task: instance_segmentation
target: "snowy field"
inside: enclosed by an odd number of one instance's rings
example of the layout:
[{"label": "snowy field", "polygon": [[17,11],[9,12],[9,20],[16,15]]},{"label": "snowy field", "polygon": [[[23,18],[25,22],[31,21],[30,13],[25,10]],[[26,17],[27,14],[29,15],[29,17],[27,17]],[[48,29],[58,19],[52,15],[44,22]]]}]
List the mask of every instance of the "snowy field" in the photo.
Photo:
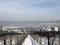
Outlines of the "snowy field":
[{"label": "snowy field", "polygon": [[22,45],[38,45],[38,43],[34,40],[33,39],[29,34],[25,40]]}]

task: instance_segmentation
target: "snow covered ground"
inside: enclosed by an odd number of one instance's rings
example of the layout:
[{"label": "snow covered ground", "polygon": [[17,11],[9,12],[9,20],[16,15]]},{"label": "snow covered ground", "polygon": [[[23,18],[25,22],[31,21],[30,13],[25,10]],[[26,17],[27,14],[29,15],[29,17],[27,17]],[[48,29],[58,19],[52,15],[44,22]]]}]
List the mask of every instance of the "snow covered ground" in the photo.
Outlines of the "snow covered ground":
[{"label": "snow covered ground", "polygon": [[32,35],[28,35],[26,39],[25,40],[22,45],[38,45],[38,43],[34,40],[33,39],[31,36]]}]

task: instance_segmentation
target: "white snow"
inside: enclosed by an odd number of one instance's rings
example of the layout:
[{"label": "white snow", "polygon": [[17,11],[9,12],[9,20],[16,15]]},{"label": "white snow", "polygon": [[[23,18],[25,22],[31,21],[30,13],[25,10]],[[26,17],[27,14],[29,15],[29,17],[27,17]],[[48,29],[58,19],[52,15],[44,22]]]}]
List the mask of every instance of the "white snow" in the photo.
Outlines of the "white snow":
[{"label": "white snow", "polygon": [[36,41],[32,39],[34,38],[30,37],[32,36],[30,35],[29,34],[25,40],[22,45],[38,45]]}]

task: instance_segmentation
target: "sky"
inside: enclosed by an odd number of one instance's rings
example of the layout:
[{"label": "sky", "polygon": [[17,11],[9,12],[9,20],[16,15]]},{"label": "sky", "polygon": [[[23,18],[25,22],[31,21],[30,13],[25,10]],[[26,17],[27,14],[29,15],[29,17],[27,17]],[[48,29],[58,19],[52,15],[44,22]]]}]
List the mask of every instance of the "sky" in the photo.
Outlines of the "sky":
[{"label": "sky", "polygon": [[54,20],[59,20],[60,18],[60,0],[0,0],[0,21],[44,21],[49,20],[47,21]]}]

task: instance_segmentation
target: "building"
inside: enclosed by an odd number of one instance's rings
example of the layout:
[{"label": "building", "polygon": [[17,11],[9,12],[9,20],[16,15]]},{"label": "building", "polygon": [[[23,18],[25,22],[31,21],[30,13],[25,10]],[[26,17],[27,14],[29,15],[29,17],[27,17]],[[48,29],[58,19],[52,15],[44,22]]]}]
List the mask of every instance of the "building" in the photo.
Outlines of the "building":
[{"label": "building", "polygon": [[49,26],[47,29],[47,31],[59,31],[58,28],[59,27],[53,26]]},{"label": "building", "polygon": [[58,27],[55,27],[55,31],[59,31]]}]

